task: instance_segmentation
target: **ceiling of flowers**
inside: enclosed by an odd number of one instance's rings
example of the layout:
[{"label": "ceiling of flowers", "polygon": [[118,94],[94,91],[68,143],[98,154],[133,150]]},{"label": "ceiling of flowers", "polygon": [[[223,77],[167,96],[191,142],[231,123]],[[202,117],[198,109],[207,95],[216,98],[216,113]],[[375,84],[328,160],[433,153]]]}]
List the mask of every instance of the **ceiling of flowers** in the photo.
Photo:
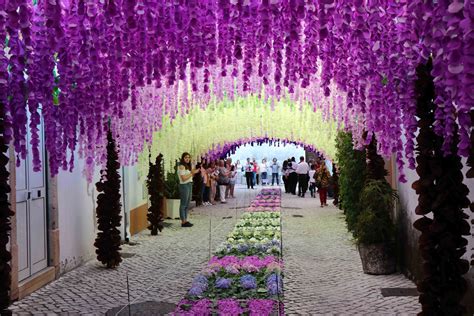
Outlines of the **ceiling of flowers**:
[{"label": "ceiling of flowers", "polygon": [[[162,153],[166,169],[174,165],[174,161],[180,157],[183,152],[190,152],[193,157],[209,156],[214,158],[218,157],[234,144],[270,139],[291,142],[296,142],[318,151],[329,158],[333,158],[335,154],[335,138],[337,131],[337,123],[332,119],[324,119],[321,110],[315,111],[307,104],[299,106],[288,100],[275,103],[273,107],[256,97],[236,98],[232,101],[226,100],[215,104],[211,104],[204,110],[197,108],[193,109],[185,116],[179,116],[172,123],[166,122],[159,132],[155,132],[151,148],[152,157],[156,157],[158,153]],[[149,151],[148,146],[139,158],[141,171],[146,171],[148,167],[148,159]]]},{"label": "ceiling of flowers", "polygon": [[[474,98],[474,33],[472,27],[474,12],[472,1],[452,0],[426,1],[334,0],[216,0],[163,1],[155,0],[0,0],[0,102],[6,109],[6,141],[12,140],[19,157],[24,158],[27,150],[26,131],[30,128],[33,160],[36,169],[40,168],[38,128],[42,113],[50,167],[53,175],[61,168],[72,169],[75,149],[86,159],[89,174],[95,164],[103,162],[105,155],[105,133],[110,126],[120,146],[123,164],[130,161],[152,142],[153,133],[173,119],[176,126],[199,119],[198,108],[205,108],[224,99],[233,100],[237,97],[260,97],[273,108],[280,98],[289,99],[296,104],[309,103],[329,118],[328,112],[360,141],[363,130],[377,134],[380,154],[396,153],[400,168],[404,157],[414,166],[413,150],[416,125],[413,85],[416,66],[432,56],[437,97],[436,132],[444,136],[446,153],[456,131],[461,135],[457,153],[466,157],[470,146],[469,135],[472,125],[469,114]],[[217,130],[202,129],[201,135],[211,139],[190,141],[196,153],[213,143],[225,141]],[[252,136],[245,126],[258,129],[260,125],[241,122],[240,131],[231,129],[228,140]],[[189,140],[157,138],[177,148]],[[318,126],[307,126],[306,135],[317,133]],[[230,124],[232,119],[225,114],[221,119]],[[31,123],[27,119],[27,111],[31,112]]]}]

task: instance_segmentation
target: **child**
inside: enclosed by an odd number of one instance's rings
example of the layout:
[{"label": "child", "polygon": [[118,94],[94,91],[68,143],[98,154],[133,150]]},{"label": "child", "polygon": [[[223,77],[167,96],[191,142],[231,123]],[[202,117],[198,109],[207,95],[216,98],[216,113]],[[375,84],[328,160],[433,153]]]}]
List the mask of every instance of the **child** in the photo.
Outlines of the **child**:
[{"label": "child", "polygon": [[309,176],[309,188],[311,195],[311,197],[315,198],[316,196],[316,181],[314,177],[316,172],[316,167],[313,163],[311,166],[311,169],[308,174]]}]

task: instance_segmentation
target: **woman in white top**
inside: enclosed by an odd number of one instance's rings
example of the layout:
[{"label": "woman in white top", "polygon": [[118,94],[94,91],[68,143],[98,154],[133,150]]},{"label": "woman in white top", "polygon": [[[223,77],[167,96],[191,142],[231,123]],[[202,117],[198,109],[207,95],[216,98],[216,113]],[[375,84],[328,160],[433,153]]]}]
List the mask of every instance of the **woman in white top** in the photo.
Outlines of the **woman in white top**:
[{"label": "woman in white top", "polygon": [[192,195],[192,181],[194,174],[200,171],[191,168],[191,157],[189,153],[185,152],[182,155],[178,168],[179,183],[180,201],[180,218],[182,223],[181,226],[184,227],[190,227],[194,225],[187,221],[188,211]]}]

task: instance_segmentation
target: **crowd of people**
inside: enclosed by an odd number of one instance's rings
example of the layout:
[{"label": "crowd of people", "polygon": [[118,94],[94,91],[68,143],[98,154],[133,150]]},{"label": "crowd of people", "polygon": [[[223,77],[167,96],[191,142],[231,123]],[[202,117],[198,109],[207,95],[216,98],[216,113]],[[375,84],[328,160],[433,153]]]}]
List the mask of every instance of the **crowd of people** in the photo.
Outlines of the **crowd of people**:
[{"label": "crowd of people", "polygon": [[314,198],[319,195],[321,207],[328,206],[327,201],[328,189],[332,189],[334,197],[334,204],[338,205],[338,199],[337,172],[336,165],[333,165],[332,176],[330,173],[323,158],[318,157],[313,161],[306,162],[304,157],[301,156],[298,163],[294,157],[288,159],[283,162],[282,168],[285,193],[296,195],[297,190],[296,189],[298,186],[298,196],[304,198],[308,188],[312,197]]},{"label": "crowd of people", "polygon": [[180,184],[179,188],[180,192],[180,216],[182,223],[182,227],[191,227],[192,225],[187,219],[189,204],[192,198],[196,201],[196,206],[203,206],[215,205],[218,201],[221,203],[227,203],[227,198],[234,198],[234,191],[237,175],[236,166],[232,164],[231,158],[214,161],[205,161],[198,163],[193,168],[191,164],[191,156],[185,152],[182,156],[178,166],[178,173]]},{"label": "crowd of people", "polygon": [[[248,189],[254,189],[256,185],[279,185],[282,178],[286,193],[296,195],[296,190],[298,186],[298,196],[305,198],[308,187],[312,197],[320,196],[321,207],[327,206],[327,192],[330,185],[336,183],[333,178],[337,175],[334,165],[332,177],[330,174],[323,159],[318,157],[315,161],[306,162],[303,156],[297,164],[294,157],[285,160],[281,166],[275,157],[269,164],[264,158],[260,163],[253,159],[247,158],[245,164],[241,165],[239,160],[234,165],[231,158],[217,160],[203,161],[193,167],[191,163],[191,157],[189,153],[183,153],[178,166],[179,186],[181,203],[180,204],[180,216],[182,223],[182,227],[189,227],[194,226],[187,219],[189,204],[192,199],[196,201],[196,206],[209,206],[218,203],[227,203],[227,199],[234,199],[234,190],[240,174],[245,174],[245,180]],[[337,206],[337,185],[333,185],[335,203]]]}]

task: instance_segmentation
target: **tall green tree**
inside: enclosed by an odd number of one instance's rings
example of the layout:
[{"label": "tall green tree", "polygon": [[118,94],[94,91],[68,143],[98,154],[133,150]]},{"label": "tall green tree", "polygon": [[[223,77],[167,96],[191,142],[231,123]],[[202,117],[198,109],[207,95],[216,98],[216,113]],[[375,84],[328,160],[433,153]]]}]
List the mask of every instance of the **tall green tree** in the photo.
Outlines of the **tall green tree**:
[{"label": "tall green tree", "polygon": [[354,147],[351,133],[340,131],[336,138],[336,159],[337,159],[340,172],[339,177],[339,195],[341,207],[345,214],[348,230],[353,232],[357,219],[357,218],[361,211],[360,200],[360,193],[362,190],[366,177],[366,156],[365,151],[355,150]]},{"label": "tall green tree", "polygon": [[153,164],[150,159],[149,166],[149,171],[147,179],[147,185],[150,202],[150,206],[148,210],[147,218],[149,223],[148,229],[151,231],[151,235],[158,235],[158,231],[161,232],[163,228],[163,209],[162,211],[165,187],[164,180],[164,174],[163,155],[160,153],[156,158],[155,164]]},{"label": "tall green tree", "polygon": [[121,196],[120,192],[121,182],[121,178],[119,172],[120,164],[118,158],[115,142],[109,129],[107,136],[107,161],[105,170],[101,170],[101,179],[96,184],[97,191],[101,193],[97,196],[97,207],[96,212],[99,232],[94,244],[96,248],[97,259],[109,268],[114,268],[118,266],[122,260],[120,252],[120,232],[118,228],[121,224]]}]

